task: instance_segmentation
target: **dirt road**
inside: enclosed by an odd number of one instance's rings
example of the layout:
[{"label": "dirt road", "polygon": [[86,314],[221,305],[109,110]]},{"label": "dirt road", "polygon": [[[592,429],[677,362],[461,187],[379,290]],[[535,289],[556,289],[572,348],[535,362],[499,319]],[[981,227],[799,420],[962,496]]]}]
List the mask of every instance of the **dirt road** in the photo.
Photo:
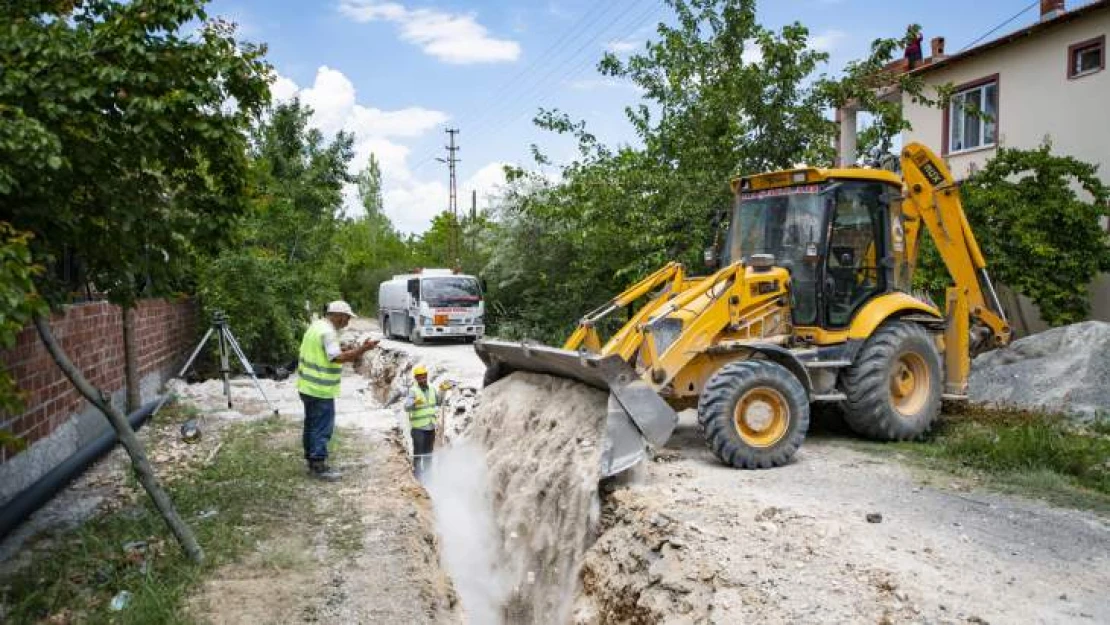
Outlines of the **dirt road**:
[{"label": "dirt road", "polygon": [[685,414],[683,424],[658,461],[642,469],[637,482],[618,489],[607,498],[604,533],[586,556],[584,613],[606,612],[616,617],[681,615],[723,623],[757,620],[764,622],[1110,622],[1110,556],[1110,526],[1097,516],[1014,497],[952,489],[947,476],[908,469],[897,461],[851,450],[843,440],[811,438],[791,466],[765,471],[736,471],[720,466],[704,446],[694,420]]},{"label": "dirt road", "polygon": [[[911,468],[894,458],[856,451],[848,440],[827,435],[811,437],[791,466],[765,471],[737,471],[721,466],[705,447],[692,414],[686,413],[677,433],[654,462],[640,468],[628,481],[606,487],[601,533],[586,555],[576,618],[579,622],[621,621],[662,622],[1110,622],[1110,524],[1092,513],[1056,508],[1041,502],[964,488],[947,475]],[[415,346],[392,342],[388,344],[459,377],[480,381],[482,366],[468,345]]]},{"label": "dirt road", "polygon": [[[298,622],[349,623],[456,623],[455,593],[440,566],[430,502],[415,480],[403,447],[396,410],[379,408],[369,392],[369,381],[348,368],[344,372],[341,397],[336,401],[337,427],[344,429],[342,449],[333,452],[332,463],[345,473],[340,483],[318,483],[313,509],[306,514],[292,514],[288,525],[247,559],[220,569],[190,601],[193,616],[204,623],[275,623]],[[225,410],[219,380],[193,385],[184,390],[191,402],[220,419],[247,419],[265,415],[269,411],[247,379],[234,382],[237,410]],[[292,378],[281,382],[262,380],[263,389],[282,415],[299,423],[304,414]]]},{"label": "dirt road", "polygon": [[[402,441],[398,411],[378,407],[366,378],[347,367],[343,377],[342,394],[337,401],[337,447],[330,460],[346,474],[339,483],[313,481],[301,467],[300,440],[303,411],[293,379],[259,381],[281,416],[281,428],[272,428],[267,449],[289,461],[290,487],[305,495],[296,504],[265,509],[266,519],[255,519],[226,530],[240,533],[250,546],[244,555],[206,574],[204,582],[185,596],[185,620],[203,623],[459,623],[457,595],[441,566],[430,500],[414,478]],[[0,587],[5,574],[14,574],[47,557],[53,557],[50,534],[120,509],[132,509],[141,496],[124,483],[129,464],[118,447],[34,516],[17,533],[0,544]],[[232,380],[233,409],[229,409],[219,379],[190,385],[174,382],[186,405],[198,408],[204,434],[199,445],[188,445],[176,440],[177,423],[170,417],[161,417],[140,432],[157,471],[163,480],[215,456],[231,442],[232,425],[258,421],[260,426],[272,410],[248,378]],[[218,508],[213,508],[214,519],[223,519]],[[0,621],[4,621],[4,605],[0,602]],[[252,540],[259,535],[266,537],[256,544]]]}]

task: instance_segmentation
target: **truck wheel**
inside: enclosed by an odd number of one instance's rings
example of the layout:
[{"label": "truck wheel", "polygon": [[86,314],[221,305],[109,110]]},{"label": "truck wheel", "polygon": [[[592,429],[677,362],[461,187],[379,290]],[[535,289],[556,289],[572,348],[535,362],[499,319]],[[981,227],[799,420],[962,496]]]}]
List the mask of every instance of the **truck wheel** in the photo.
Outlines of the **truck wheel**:
[{"label": "truck wheel", "polygon": [[901,441],[918,439],[928,432],[941,409],[942,383],[940,359],[936,348],[923,328],[917,324],[896,321],[881,326],[865,343],[852,366],[845,371],[842,381],[847,399],[843,404],[845,421],[858,434],[881,441]]},{"label": "truck wheel", "polygon": [[723,462],[735,468],[769,468],[788,464],[804,440],[809,424],[809,403],[804,387],[794,374],[779,364],[763,360],[745,360],[727,364],[711,377],[699,399],[698,416],[708,447]]},{"label": "truck wheel", "polygon": [[409,341],[415,345],[421,345],[425,344],[425,340],[423,336],[419,334],[416,323],[410,319],[409,324]]}]

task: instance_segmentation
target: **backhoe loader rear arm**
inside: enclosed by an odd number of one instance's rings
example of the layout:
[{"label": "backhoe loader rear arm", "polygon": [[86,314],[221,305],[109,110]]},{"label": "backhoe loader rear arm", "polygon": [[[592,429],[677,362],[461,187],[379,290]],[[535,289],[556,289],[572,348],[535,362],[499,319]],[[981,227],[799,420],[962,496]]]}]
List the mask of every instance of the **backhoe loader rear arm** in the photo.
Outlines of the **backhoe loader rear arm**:
[{"label": "backhoe loader rear arm", "polygon": [[991,347],[1009,344],[1011,331],[986,268],[986,262],[971,229],[961,203],[958,188],[949,170],[935,153],[919,143],[911,143],[903,148],[901,162],[907,193],[902,208],[908,222],[906,240],[909,251],[908,260],[912,263],[916,261],[917,241],[918,220],[924,223],[955,285],[949,289],[946,305],[949,324],[946,334],[947,392],[958,396],[965,393],[971,351],[969,317],[989,330]]}]

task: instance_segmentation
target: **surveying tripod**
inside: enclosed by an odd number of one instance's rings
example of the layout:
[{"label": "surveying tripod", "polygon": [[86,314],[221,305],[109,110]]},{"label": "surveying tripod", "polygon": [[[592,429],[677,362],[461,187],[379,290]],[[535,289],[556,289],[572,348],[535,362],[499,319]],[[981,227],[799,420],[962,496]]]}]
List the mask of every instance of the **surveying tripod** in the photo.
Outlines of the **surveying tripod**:
[{"label": "surveying tripod", "polygon": [[[229,327],[227,317],[222,311],[216,310],[212,316],[212,324],[194,350],[182,369],[176,377],[183,378],[185,374],[190,368],[204,346],[213,335],[217,336],[220,360],[220,371],[223,381],[224,393],[226,397],[228,410],[232,408],[230,379],[229,350],[234,352],[246,373],[250,376],[259,392],[272,410],[274,416],[278,416],[278,410],[267,397],[251,365]],[[157,413],[168,399],[170,395],[166,393],[154,410],[152,415]]]}]

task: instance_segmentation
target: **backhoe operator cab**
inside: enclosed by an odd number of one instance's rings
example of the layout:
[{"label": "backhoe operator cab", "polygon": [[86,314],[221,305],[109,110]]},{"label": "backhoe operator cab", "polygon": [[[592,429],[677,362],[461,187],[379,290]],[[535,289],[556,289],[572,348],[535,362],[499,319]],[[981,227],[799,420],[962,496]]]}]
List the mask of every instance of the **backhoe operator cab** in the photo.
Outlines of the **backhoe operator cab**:
[{"label": "backhoe operator cab", "polygon": [[[961,207],[958,189],[944,163],[927,147],[913,142],[902,149],[901,175],[882,170],[805,168],[743,177],[731,182],[736,197],[718,270],[707,276],[688,276],[680,263],[670,262],[582,318],[562,349],[492,340],[480,341],[475,348],[487,366],[487,382],[519,370],[569,377],[609,391],[608,443],[602,458],[606,476],[622,471],[644,458],[646,447],[663,445],[674,430],[678,409],[695,408],[708,445],[723,463],[742,468],[764,468],[787,464],[805,439],[811,403],[827,402],[841,405],[848,425],[862,435],[881,440],[912,440],[927,432],[940,411],[942,398],[964,398],[973,351],[1009,342],[1010,331],[986,271],[986,264]],[[943,308],[911,291],[921,229],[927,229],[954,283],[948,288]],[[601,319],[640,302],[620,329],[606,338],[599,333]]]},{"label": "backhoe operator cab", "polygon": [[901,213],[901,179],[888,171],[862,170],[798,170],[784,174],[773,174],[736,180],[733,185],[737,198],[730,223],[727,248],[722,255],[725,265],[735,259],[749,266],[778,266],[790,273],[791,321],[798,328],[846,329],[858,309],[875,296],[890,291],[910,292],[912,278],[905,255],[906,245]]}]

